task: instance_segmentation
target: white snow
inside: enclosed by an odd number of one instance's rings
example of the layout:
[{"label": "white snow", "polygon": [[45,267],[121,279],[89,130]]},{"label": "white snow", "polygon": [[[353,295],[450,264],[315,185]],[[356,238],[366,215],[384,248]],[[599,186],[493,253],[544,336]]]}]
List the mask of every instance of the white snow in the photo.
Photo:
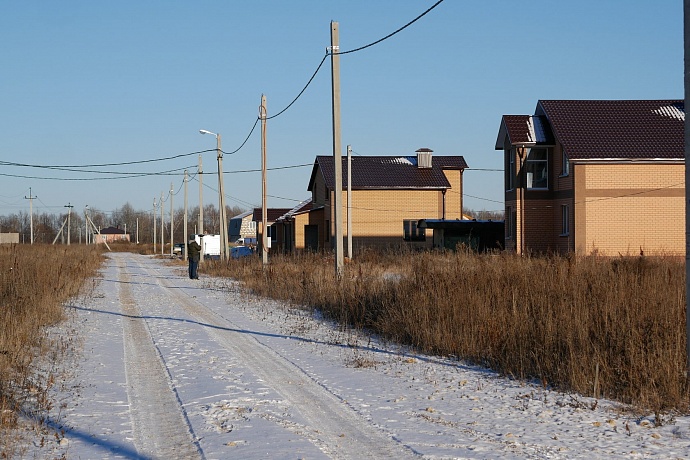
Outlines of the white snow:
[{"label": "white snow", "polygon": [[211,279],[189,280],[183,269],[146,256],[111,253],[94,297],[68,306],[72,317],[65,330],[75,330],[85,340],[66,381],[55,390],[56,406],[48,425],[57,433],[31,445],[27,458],[197,458],[348,459],[371,458],[526,458],[537,459],[608,458],[687,458],[690,454],[690,417],[667,417],[662,427],[655,427],[653,416],[637,416],[614,402],[555,392],[537,385],[503,378],[493,372],[450,359],[416,354],[356,332],[345,330],[304,311],[242,293],[235,281]]}]

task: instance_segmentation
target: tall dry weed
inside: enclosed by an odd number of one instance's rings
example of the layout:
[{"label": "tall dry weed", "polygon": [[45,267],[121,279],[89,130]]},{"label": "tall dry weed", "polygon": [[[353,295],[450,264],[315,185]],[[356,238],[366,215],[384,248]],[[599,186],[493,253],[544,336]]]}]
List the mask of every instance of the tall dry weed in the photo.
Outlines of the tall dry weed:
[{"label": "tall dry weed", "polygon": [[[43,392],[53,377],[37,370],[32,366],[37,356],[53,353],[44,333],[46,327],[55,324],[63,319],[63,303],[78,294],[86,279],[94,275],[102,260],[100,250],[94,246],[72,245],[68,246],[36,245],[0,245],[0,415],[0,430],[5,432],[14,426],[19,412],[28,413],[44,409],[43,405],[49,404]],[[11,447],[6,442],[10,437],[1,436],[5,441],[0,442],[4,456]]]},{"label": "tall dry weed", "polygon": [[685,377],[685,274],[683,261],[675,258],[571,256],[521,257],[509,254],[477,254],[465,251],[436,253],[400,253],[367,251],[347,265],[343,279],[336,279],[333,258],[317,254],[274,256],[265,269],[257,259],[207,264],[203,269],[242,280],[247,288],[259,294],[316,308],[344,324],[368,329],[387,338],[411,345],[422,351],[457,357],[487,366],[507,375],[522,379],[537,379],[545,385],[585,394],[603,396],[657,411],[688,410],[688,390]]}]

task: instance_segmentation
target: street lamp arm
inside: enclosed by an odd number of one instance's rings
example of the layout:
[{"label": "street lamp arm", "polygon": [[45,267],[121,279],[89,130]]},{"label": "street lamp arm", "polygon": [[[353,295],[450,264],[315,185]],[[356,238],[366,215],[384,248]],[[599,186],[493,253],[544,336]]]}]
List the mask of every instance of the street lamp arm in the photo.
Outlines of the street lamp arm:
[{"label": "street lamp arm", "polygon": [[201,135],[205,134],[209,134],[213,135],[217,137],[218,135],[218,134],[211,132],[207,130],[200,129],[199,131]]}]

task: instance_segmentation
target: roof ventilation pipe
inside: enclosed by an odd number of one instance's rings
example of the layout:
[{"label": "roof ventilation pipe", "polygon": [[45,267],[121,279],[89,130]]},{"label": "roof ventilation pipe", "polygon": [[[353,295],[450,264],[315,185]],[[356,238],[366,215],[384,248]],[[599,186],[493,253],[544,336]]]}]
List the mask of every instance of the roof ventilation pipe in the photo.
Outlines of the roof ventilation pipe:
[{"label": "roof ventilation pipe", "polygon": [[417,158],[417,165],[419,169],[427,169],[432,168],[432,155],[433,151],[428,148],[421,148],[416,150]]}]

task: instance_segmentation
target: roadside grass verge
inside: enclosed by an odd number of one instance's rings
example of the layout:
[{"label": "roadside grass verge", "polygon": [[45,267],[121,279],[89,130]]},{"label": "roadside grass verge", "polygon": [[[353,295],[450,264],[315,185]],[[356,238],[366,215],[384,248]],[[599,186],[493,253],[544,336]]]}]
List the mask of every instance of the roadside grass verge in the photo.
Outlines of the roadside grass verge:
[{"label": "roadside grass verge", "polygon": [[101,249],[94,246],[76,245],[0,245],[0,434],[0,456],[12,458],[14,446],[9,431],[17,425],[19,414],[35,415],[50,409],[48,390],[55,381],[55,376],[48,372],[39,370],[33,365],[39,357],[57,360],[69,345],[71,337],[49,338],[45,329],[64,319],[63,304],[80,293],[86,280],[94,276],[102,262]]},{"label": "roadside grass verge", "polygon": [[631,257],[565,256],[521,257],[507,253],[477,254],[468,251],[415,253],[364,251],[345,267],[343,278],[336,278],[333,257],[316,254],[273,256],[265,269],[257,258],[203,263],[201,270],[211,275],[236,278],[254,293],[317,309],[345,326],[365,329],[399,343],[409,345],[422,352],[454,357],[491,368],[509,377],[538,381],[546,387],[617,400],[642,410],[655,412],[659,421],[661,413],[689,412],[689,394],[685,371],[685,268],[683,259],[668,257]]}]

